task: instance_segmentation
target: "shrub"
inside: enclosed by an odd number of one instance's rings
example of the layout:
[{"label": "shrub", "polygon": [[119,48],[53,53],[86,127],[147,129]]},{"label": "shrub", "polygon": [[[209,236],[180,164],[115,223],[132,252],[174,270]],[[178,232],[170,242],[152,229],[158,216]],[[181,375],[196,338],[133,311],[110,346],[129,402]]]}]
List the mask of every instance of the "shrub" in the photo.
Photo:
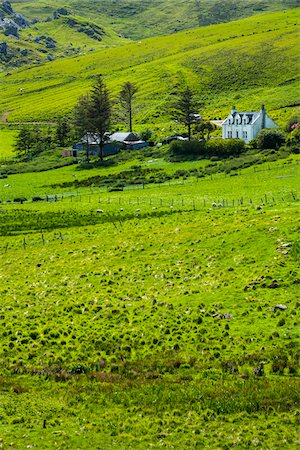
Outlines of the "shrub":
[{"label": "shrub", "polygon": [[300,116],[292,116],[289,120],[285,128],[285,131],[289,133],[298,128],[299,130],[300,122]]},{"label": "shrub", "polygon": [[173,155],[188,156],[186,155],[200,156],[203,151],[205,147],[205,142],[203,141],[181,141],[175,140],[171,142],[170,147],[169,153],[171,156]]},{"label": "shrub", "polygon": [[[286,140],[286,143],[288,147],[296,147],[298,150],[297,154],[298,152],[299,154],[300,142],[300,127],[296,127],[288,136]],[[295,151],[294,153],[296,153]]]},{"label": "shrub", "polygon": [[245,149],[245,141],[238,139],[229,139],[223,140],[211,140],[206,143],[206,155],[209,157],[215,156],[216,157],[226,158],[232,156],[236,156],[242,153]]},{"label": "shrub", "polygon": [[210,158],[212,162],[222,158],[228,158],[231,156],[236,156],[241,154],[245,149],[245,144],[243,140],[235,139],[228,139],[224,140],[220,139],[221,140],[197,141],[173,141],[170,145],[169,154],[171,158],[178,157],[181,159],[202,158]]},{"label": "shrub", "polygon": [[13,201],[16,203],[20,203],[22,204],[26,201],[28,200],[24,197],[17,197],[19,198],[15,198]]},{"label": "shrub", "polygon": [[286,139],[284,134],[281,130],[277,129],[263,129],[265,130],[261,130],[257,138],[257,144],[259,149],[277,149],[285,143],[285,139]]}]

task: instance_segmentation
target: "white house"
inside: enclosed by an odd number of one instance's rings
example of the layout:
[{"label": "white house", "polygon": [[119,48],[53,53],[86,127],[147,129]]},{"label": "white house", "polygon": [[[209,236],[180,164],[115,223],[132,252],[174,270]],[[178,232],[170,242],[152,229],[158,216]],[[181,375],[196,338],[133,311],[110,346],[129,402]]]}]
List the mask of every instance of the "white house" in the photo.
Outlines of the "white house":
[{"label": "white house", "polygon": [[248,144],[252,139],[256,138],[260,131],[265,128],[274,128],[278,126],[267,114],[263,104],[259,112],[237,112],[234,106],[227,118],[223,121],[222,126],[222,135],[223,139],[227,139],[232,138],[242,139]]}]

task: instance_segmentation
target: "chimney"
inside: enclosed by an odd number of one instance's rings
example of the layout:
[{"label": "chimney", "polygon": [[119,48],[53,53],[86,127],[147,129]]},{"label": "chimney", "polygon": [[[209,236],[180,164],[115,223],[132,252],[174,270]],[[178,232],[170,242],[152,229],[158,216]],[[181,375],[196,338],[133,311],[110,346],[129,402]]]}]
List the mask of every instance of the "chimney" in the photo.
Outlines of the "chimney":
[{"label": "chimney", "polygon": [[264,105],[264,103],[261,108],[260,112],[262,116],[262,129],[264,129],[266,125],[266,111]]},{"label": "chimney", "polygon": [[231,110],[231,113],[232,115],[236,113],[237,112],[235,106],[233,106]]}]

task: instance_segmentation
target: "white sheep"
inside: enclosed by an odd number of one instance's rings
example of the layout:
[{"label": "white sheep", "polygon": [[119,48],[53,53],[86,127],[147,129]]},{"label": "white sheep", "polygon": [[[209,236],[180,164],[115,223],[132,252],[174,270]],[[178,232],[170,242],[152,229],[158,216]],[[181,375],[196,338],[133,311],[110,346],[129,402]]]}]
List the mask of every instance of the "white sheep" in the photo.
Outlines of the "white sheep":
[{"label": "white sheep", "polygon": [[96,213],[97,212],[98,213],[102,213],[105,212],[101,209],[97,209]]},{"label": "white sheep", "polygon": [[212,207],[216,207],[217,205],[215,201],[212,203]]}]

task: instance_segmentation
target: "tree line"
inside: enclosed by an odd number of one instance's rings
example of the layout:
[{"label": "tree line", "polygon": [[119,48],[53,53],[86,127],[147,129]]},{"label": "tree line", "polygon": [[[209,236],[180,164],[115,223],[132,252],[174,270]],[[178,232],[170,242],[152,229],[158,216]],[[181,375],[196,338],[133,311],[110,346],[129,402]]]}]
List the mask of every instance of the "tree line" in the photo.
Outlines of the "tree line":
[{"label": "tree line", "polygon": [[[86,149],[86,155],[89,160],[89,136],[93,136],[98,144],[98,157],[103,160],[103,150],[111,129],[114,110],[114,105],[109,91],[101,75],[96,75],[90,91],[79,98],[70,117],[59,119],[55,130],[50,128],[46,129],[31,128],[25,127],[20,131],[16,140],[15,147],[17,154],[26,159],[30,159],[43,151],[57,146],[66,147],[76,140],[81,139]],[[170,105],[170,114],[175,121],[187,127],[187,139],[191,140],[191,127],[195,126],[195,132],[199,133],[200,137],[209,139],[210,134],[214,129],[214,125],[207,121],[203,121],[198,112],[200,105],[191,89],[187,87],[177,93],[176,100]],[[133,132],[133,107],[138,88],[135,84],[128,81],[123,84],[119,93],[117,104],[122,115],[122,119],[126,122],[128,131]],[[149,138],[151,133],[144,133],[144,138]]]},{"label": "tree line", "polygon": [[[17,154],[27,160],[46,150],[57,147],[65,147],[77,140],[81,140],[86,152],[86,157],[89,162],[89,144],[92,138],[98,144],[98,157],[103,160],[104,147],[110,135],[115,105],[111,99],[111,95],[101,75],[96,75],[89,93],[79,97],[70,118],[60,118],[57,123],[56,129],[23,128],[18,135],[15,146]],[[214,124],[202,118],[198,112],[201,106],[193,91],[187,86],[177,92],[174,99],[170,104],[170,115],[174,121],[186,127],[187,140],[191,141],[192,135],[196,136],[199,141],[208,142],[211,134],[216,128]],[[285,143],[291,147],[299,147],[300,134],[299,117],[292,117],[286,128],[287,136],[279,129],[262,130],[258,138],[251,145],[261,149],[268,148],[277,149]],[[136,85],[128,81],[123,84],[119,93],[117,103],[122,114],[122,118],[126,123],[130,133],[133,129],[133,122],[134,102],[138,89]],[[189,149],[193,153],[199,151],[200,146],[182,145],[173,146],[173,153],[180,153]],[[222,148],[221,153],[228,153],[228,143],[226,149]],[[151,133],[146,136],[147,132],[142,138],[149,139]],[[211,147],[207,146],[208,154],[212,151]],[[201,143],[201,152],[203,148]]]}]

